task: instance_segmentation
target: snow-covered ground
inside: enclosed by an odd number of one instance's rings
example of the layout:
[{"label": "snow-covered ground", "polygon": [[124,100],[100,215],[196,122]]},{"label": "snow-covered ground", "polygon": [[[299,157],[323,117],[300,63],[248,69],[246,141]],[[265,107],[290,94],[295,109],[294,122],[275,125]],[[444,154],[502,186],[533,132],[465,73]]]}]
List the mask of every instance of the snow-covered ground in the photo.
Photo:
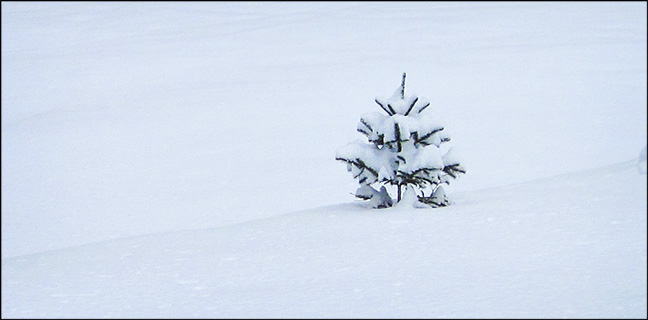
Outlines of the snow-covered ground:
[{"label": "snow-covered ground", "polygon": [[[646,317],[646,175],[638,171],[637,158],[646,144],[646,2],[548,3],[274,2],[152,3],[2,2],[2,317],[499,317]],[[373,98],[391,94],[400,83],[401,72],[407,72],[407,91],[429,99],[445,124],[468,172],[446,189],[456,205],[442,209],[368,210],[352,199],[357,184],[335,158],[335,149],[362,136],[354,130],[361,114],[379,110]]]},{"label": "snow-covered ground", "polygon": [[347,203],[288,213],[218,228],[160,233],[100,242],[2,260],[2,317],[97,318],[101,317],[302,318],[338,317],[377,318],[421,317],[428,318],[646,318],[646,176],[638,173],[635,160],[608,167],[498,188],[455,194],[456,205],[441,209],[400,210],[394,209],[369,210],[359,203]]}]

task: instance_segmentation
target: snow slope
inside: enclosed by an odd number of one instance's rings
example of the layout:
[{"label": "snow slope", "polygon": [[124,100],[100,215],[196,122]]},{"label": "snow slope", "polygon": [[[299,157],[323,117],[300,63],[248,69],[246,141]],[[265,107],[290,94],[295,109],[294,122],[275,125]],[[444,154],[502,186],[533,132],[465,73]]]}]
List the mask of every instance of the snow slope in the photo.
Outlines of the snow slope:
[{"label": "snow slope", "polygon": [[646,175],[638,173],[635,160],[607,167],[497,188],[456,194],[456,205],[441,209],[365,209],[361,203],[347,203],[294,212],[222,227],[180,232],[167,232],[101,242],[2,260],[2,317],[92,318],[107,317],[176,318],[322,318],[354,317],[363,318],[441,317],[451,318],[646,318],[646,302]]},{"label": "snow slope", "polygon": [[634,157],[646,143],[646,3],[636,2],[555,3],[369,2],[241,2],[130,2],[2,2],[2,258],[141,234],[221,226],[308,208],[348,202],[357,185],[342,165],[333,160],[337,148],[362,136],[354,130],[362,113],[380,111],[373,98],[391,94],[399,86],[402,72],[408,72],[406,92],[427,98],[442,118],[469,174],[446,189],[449,193],[487,188],[617,163]]},{"label": "snow slope", "polygon": [[[636,157],[646,145],[646,63],[647,59],[646,2],[506,3],[426,2],[3,2],[2,7],[1,205],[2,223],[2,316],[114,316],[267,315],[502,315],[584,315],[645,316],[645,278],[634,269],[645,265],[645,221],[645,178],[618,164]],[[441,116],[468,173],[445,190],[457,205],[438,211],[367,211],[350,202],[358,184],[335,159],[335,149],[362,136],[354,130],[361,114],[380,110],[372,99],[390,94],[400,83],[401,72],[407,72],[407,92],[425,97]],[[524,182],[563,174],[567,175],[528,183]],[[551,180],[563,187],[548,188]]]}]

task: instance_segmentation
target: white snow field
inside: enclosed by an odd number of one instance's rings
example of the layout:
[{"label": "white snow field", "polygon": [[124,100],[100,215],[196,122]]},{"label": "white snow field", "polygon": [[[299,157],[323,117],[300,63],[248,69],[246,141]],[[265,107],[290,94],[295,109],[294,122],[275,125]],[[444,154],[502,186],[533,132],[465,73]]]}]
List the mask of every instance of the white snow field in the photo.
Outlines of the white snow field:
[{"label": "white snow field", "polygon": [[[1,2],[2,26],[2,176],[2,318],[186,317],[274,317],[627,318],[646,318],[646,265],[647,23],[645,2],[84,2]],[[445,124],[467,173],[445,189],[455,204],[441,209],[368,209],[351,195],[359,185],[335,157],[335,149],[363,136],[355,130],[361,114],[380,111],[373,98],[390,95],[399,86],[402,73],[407,72],[407,92],[426,98]]]},{"label": "white snow field", "polygon": [[118,318],[129,317],[144,318],[189,317],[212,318],[390,318],[411,317],[438,318],[646,318],[646,176],[637,172],[636,161],[631,161],[608,167],[477,192],[457,193],[455,205],[440,209],[366,209],[362,203],[347,203],[288,213],[223,227],[188,231],[166,232],[94,243],[2,260],[2,316],[12,318]]}]

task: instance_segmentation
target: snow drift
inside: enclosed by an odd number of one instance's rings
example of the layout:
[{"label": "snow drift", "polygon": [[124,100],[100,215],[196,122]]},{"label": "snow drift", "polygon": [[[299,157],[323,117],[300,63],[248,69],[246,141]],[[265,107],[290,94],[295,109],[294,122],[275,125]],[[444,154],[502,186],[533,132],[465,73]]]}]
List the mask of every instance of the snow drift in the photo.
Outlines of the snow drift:
[{"label": "snow drift", "polygon": [[456,205],[440,209],[367,209],[363,203],[349,203],[290,213],[214,229],[161,233],[102,242],[2,260],[2,317],[91,317],[311,318],[326,317],[393,318],[412,317],[439,318],[646,318],[646,176],[637,172],[635,160],[609,167],[539,180],[507,187],[456,194]]},{"label": "snow drift", "polygon": [[[489,3],[395,2],[2,2],[2,133],[2,317],[278,317],[282,316],[433,317],[646,317],[646,218],[645,162],[610,166],[634,157],[646,143],[646,2]],[[376,110],[373,98],[391,90],[401,72],[408,72],[409,91],[424,94],[442,114],[469,174],[447,190],[456,205],[438,210],[368,210],[350,201],[357,184],[332,158],[336,148],[353,139],[358,116]],[[559,174],[569,175],[529,182]]]}]

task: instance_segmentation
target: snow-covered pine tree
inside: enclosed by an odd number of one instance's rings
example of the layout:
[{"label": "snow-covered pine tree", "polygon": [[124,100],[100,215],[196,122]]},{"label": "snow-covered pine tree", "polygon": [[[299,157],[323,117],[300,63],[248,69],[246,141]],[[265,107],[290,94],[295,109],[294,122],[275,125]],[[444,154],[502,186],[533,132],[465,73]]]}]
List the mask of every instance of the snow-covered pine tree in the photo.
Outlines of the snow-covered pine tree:
[{"label": "snow-covered pine tree", "polygon": [[[384,208],[393,206],[393,200],[384,185],[396,186],[397,192],[397,202],[406,201],[418,208],[423,203],[433,207],[446,206],[450,203],[441,184],[446,184],[466,172],[451,148],[442,155],[441,144],[451,141],[439,120],[430,111],[429,102],[414,95],[405,95],[405,73],[403,73],[401,87],[388,99],[376,98],[375,101],[386,114],[375,112],[363,114],[356,129],[367,137],[369,143],[357,140],[337,149],[336,160],[347,163],[347,168],[359,182],[360,186],[355,193],[356,197],[370,201],[370,206],[374,208]],[[380,186],[380,192],[372,186]],[[403,188],[407,196],[403,197]],[[420,192],[420,196],[411,196]]]}]

